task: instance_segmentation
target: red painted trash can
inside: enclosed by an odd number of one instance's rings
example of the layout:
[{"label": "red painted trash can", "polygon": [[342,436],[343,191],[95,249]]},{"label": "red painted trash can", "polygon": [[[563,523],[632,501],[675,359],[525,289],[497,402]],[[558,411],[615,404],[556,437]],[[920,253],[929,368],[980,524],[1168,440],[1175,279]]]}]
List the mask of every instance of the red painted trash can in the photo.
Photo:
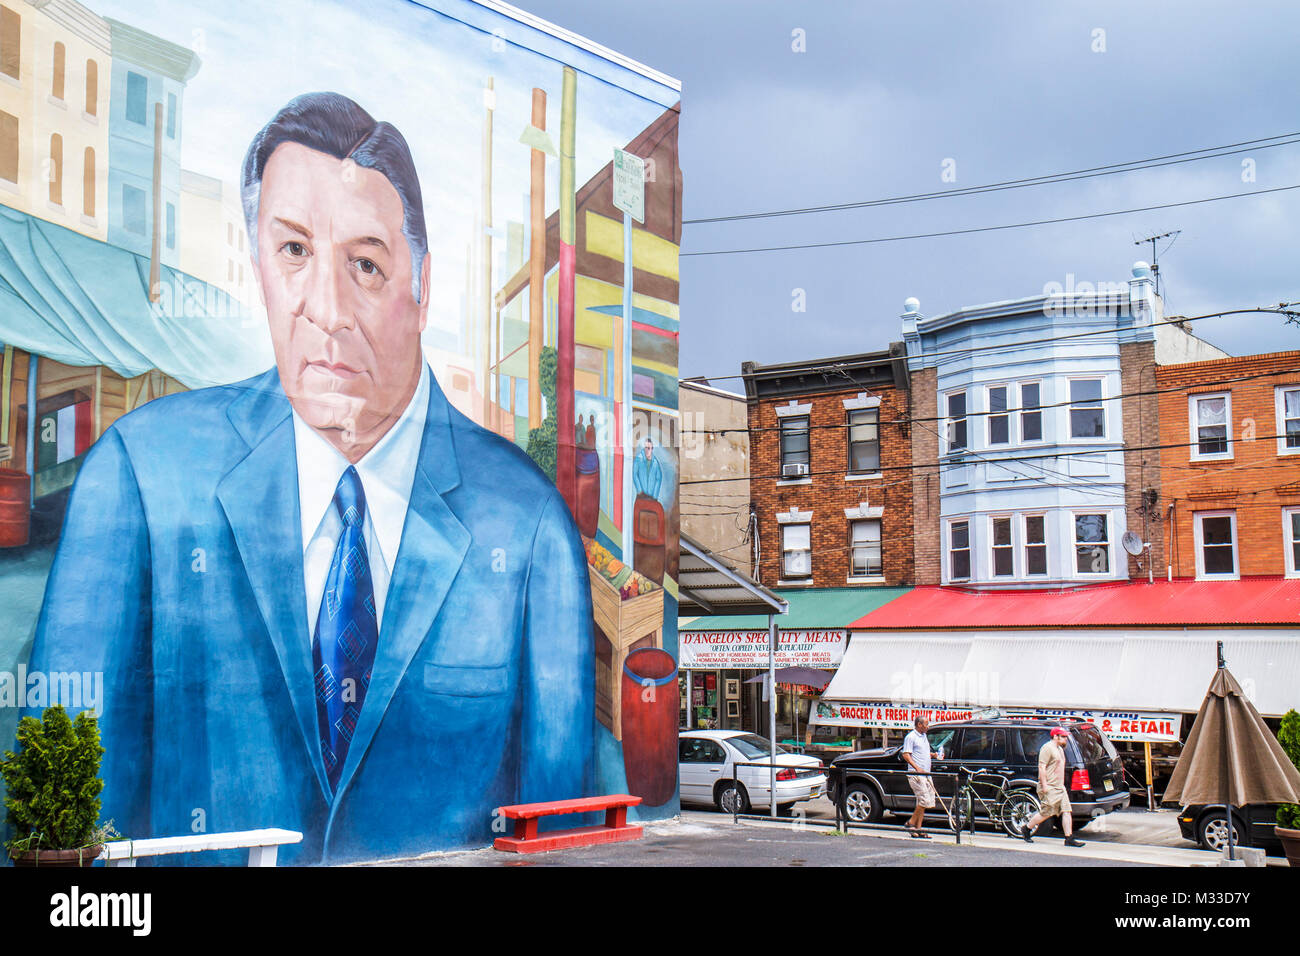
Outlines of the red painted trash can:
[{"label": "red painted trash can", "polygon": [[662,806],[671,799],[677,788],[679,694],[677,664],[671,655],[659,648],[648,647],[631,651],[624,662],[621,693],[622,725],[622,742],[628,793],[641,797],[645,806]]},{"label": "red painted trash can", "polygon": [[0,469],[0,547],[21,547],[27,545],[29,540],[31,503],[30,494],[30,479],[27,473],[8,469]]}]

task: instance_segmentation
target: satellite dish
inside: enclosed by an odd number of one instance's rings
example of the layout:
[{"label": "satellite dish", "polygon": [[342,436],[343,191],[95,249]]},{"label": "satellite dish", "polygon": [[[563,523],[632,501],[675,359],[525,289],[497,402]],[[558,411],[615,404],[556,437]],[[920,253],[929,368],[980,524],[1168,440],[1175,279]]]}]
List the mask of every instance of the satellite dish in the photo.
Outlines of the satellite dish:
[{"label": "satellite dish", "polygon": [[1121,545],[1130,555],[1139,556],[1146,547],[1140,536],[1136,532],[1129,530],[1124,533],[1121,539]]}]

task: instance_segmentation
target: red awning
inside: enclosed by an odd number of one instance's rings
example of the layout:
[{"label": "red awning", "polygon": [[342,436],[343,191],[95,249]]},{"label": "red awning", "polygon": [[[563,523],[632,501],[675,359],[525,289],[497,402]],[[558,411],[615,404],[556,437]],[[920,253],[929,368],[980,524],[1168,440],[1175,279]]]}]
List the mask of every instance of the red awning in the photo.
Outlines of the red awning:
[{"label": "red awning", "polygon": [[919,586],[851,623],[850,629],[932,629],[993,630],[1013,628],[1274,625],[1300,625],[1300,579],[1254,577],[1235,581],[1199,581],[1187,579],[1149,583],[1139,580],[1048,591],[973,591],[955,587]]}]

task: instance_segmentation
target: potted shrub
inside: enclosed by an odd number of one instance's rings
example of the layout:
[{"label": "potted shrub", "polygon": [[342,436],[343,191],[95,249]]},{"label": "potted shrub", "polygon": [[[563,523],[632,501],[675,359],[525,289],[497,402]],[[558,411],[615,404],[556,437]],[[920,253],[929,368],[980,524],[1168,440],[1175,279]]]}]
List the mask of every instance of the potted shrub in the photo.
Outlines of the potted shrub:
[{"label": "potted shrub", "polygon": [[47,708],[40,719],[28,715],[20,720],[17,730],[18,752],[6,751],[0,762],[0,773],[8,790],[4,801],[13,837],[6,846],[16,866],[88,866],[99,856],[105,839],[117,836],[110,823],[99,823],[103,782],[98,775],[103,752],[96,718],[84,711],[72,721],[60,705]]},{"label": "potted shrub", "polygon": [[[1289,864],[1294,867],[1300,867],[1300,806],[1293,804],[1282,804],[1277,811],[1275,831],[1281,842]],[[1279,730],[1278,739],[1283,749],[1293,764],[1300,770],[1300,713],[1291,708],[1282,719]]]}]

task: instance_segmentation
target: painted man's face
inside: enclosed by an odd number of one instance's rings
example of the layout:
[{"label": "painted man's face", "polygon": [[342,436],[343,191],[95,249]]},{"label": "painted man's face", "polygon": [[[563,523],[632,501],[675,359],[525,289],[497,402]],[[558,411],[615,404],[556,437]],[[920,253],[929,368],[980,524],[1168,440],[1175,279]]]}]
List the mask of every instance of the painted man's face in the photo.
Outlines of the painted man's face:
[{"label": "painted man's face", "polygon": [[265,305],[280,379],[291,404],[304,420],[350,458],[348,448],[358,447],[357,459],[398,419],[418,384],[421,363],[420,334],[426,324],[429,293],[429,261],[426,255],[422,268],[420,304],[412,296],[411,254],[401,230],[404,210],[398,193],[383,174],[294,143],[277,146],[265,166],[260,195],[255,268]]}]

